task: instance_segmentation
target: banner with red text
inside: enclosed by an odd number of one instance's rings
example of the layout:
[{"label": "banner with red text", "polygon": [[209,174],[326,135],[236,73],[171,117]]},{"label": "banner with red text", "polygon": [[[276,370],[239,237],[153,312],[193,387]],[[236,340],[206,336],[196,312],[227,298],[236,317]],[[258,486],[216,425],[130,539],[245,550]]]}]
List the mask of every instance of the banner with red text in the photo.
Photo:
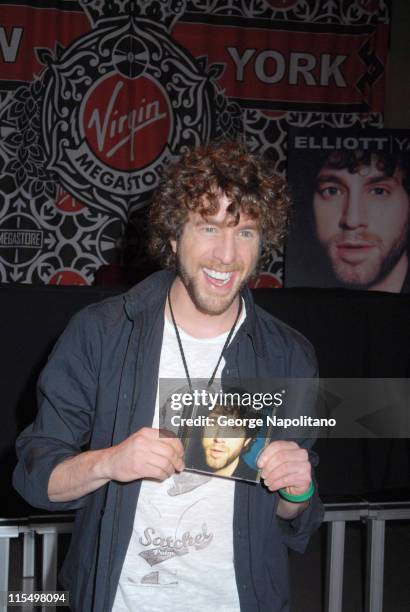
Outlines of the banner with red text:
[{"label": "banner with red text", "polygon": [[[325,125],[346,128],[368,125],[381,127],[390,14],[386,0],[325,1],[321,0],[146,0],[137,3],[131,0],[27,0],[0,2],[0,282],[68,284],[92,284],[96,270],[103,264],[128,263],[140,268],[145,265],[146,210],[163,168],[190,146],[226,138],[240,136],[252,149],[268,155],[278,172],[285,172],[287,132],[291,126]],[[280,286],[282,281],[282,254],[277,253],[260,279],[261,285]]]}]

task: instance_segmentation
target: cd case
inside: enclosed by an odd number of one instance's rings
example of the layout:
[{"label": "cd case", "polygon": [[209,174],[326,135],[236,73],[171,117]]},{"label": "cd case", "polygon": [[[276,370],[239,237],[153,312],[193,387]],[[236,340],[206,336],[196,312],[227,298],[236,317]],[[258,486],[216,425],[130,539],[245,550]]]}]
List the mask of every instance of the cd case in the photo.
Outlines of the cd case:
[{"label": "cd case", "polygon": [[161,408],[159,425],[162,435],[177,436],[181,441],[185,450],[184,460],[187,471],[197,472],[209,475],[256,483],[260,481],[260,471],[256,464],[259,454],[271,442],[272,428],[267,422],[266,410],[256,411],[252,409],[234,405],[225,406],[216,405],[211,409],[207,406],[194,407],[186,406],[180,414],[173,413],[168,401]]}]

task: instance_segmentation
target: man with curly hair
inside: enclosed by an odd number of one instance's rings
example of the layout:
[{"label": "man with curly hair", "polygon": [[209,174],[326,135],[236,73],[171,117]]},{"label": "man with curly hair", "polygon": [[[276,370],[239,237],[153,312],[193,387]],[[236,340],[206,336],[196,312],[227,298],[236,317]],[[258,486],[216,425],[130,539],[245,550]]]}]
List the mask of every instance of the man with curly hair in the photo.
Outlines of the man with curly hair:
[{"label": "man with curly hair", "polygon": [[[35,423],[22,433],[18,441],[19,462],[15,474],[15,485],[31,504],[53,510],[77,509],[75,530],[60,578],[70,595],[73,611],[145,611],[164,610],[283,611],[288,609],[287,548],[304,551],[311,533],[321,521],[322,509],[311,470],[316,458],[310,450],[311,441],[276,440],[266,447],[257,459],[264,484],[258,485],[184,472],[184,451],[180,439],[160,435],[159,426],[159,378],[181,378],[190,388],[193,379],[227,378],[312,377],[317,374],[314,352],[305,338],[255,306],[246,284],[264,254],[280,244],[285,229],[288,198],[284,180],[273,174],[268,163],[237,143],[229,142],[190,150],[165,174],[150,209],[151,249],[167,269],[149,277],[126,294],[89,307],[75,316],[59,341],[39,381],[39,413]],[[306,411],[313,398],[304,398]]]}]

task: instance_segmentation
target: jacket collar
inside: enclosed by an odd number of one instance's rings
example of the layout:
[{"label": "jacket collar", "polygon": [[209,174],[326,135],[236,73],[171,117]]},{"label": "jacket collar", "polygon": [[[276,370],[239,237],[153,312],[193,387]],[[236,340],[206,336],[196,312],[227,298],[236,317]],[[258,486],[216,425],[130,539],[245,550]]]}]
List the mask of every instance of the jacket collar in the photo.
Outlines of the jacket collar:
[{"label": "jacket collar", "polygon": [[[169,270],[162,270],[152,274],[141,282],[130,289],[124,296],[126,313],[130,319],[134,319],[139,313],[146,310],[150,311],[154,308],[159,306],[165,303],[168,290],[176,276],[175,271]],[[265,343],[263,339],[263,334],[257,319],[255,306],[251,291],[248,287],[242,288],[241,295],[245,301],[246,313],[246,318],[241,330],[249,336],[252,342],[255,353],[259,356],[263,356],[265,352]]]},{"label": "jacket collar", "polygon": [[162,270],[154,273],[130,289],[124,296],[126,313],[130,319],[134,319],[139,313],[146,310],[150,310],[166,302],[165,301],[168,289],[175,278],[175,272],[170,270]]},{"label": "jacket collar", "polygon": [[246,318],[242,327],[244,333],[246,333],[251,340],[255,352],[258,356],[263,357],[265,353],[265,343],[262,331],[256,313],[256,308],[251,290],[247,286],[242,289],[241,294],[245,302],[246,312]]}]

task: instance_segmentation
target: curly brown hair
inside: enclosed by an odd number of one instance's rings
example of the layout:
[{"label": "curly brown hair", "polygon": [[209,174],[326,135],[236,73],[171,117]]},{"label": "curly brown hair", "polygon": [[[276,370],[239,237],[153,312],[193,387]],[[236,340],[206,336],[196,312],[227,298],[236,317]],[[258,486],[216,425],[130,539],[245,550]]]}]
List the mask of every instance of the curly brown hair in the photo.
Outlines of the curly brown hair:
[{"label": "curly brown hair", "polygon": [[274,249],[281,246],[286,235],[288,210],[290,202],[286,182],[283,178],[273,172],[271,163],[259,155],[251,154],[243,144],[231,141],[226,141],[221,143],[213,143],[190,150],[183,155],[176,163],[169,166],[163,175],[150,207],[148,222],[150,233],[149,247],[151,255],[163,266],[175,268],[176,259],[170,244],[171,239],[177,240],[181,236],[189,211],[195,211],[205,216],[217,214],[221,192],[231,200],[227,210],[236,225],[239,221],[240,212],[257,221],[262,240],[262,254],[259,261],[258,270],[262,268]]}]

